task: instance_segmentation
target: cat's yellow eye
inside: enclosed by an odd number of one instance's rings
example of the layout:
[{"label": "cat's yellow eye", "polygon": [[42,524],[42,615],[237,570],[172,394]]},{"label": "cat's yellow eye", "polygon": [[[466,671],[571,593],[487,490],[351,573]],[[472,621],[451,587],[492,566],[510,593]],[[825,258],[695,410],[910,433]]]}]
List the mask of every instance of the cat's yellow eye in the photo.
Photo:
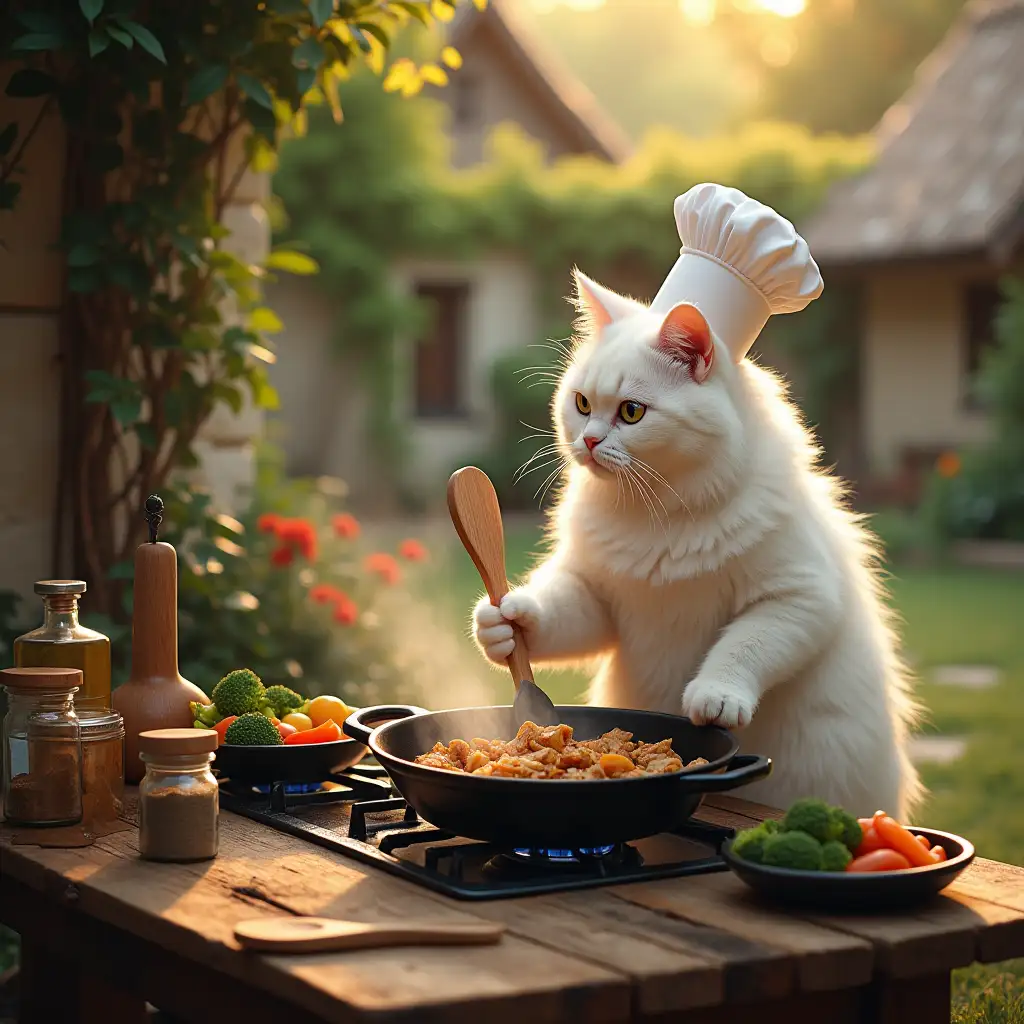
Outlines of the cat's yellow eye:
[{"label": "cat's yellow eye", "polygon": [[576,393],[576,406],[579,412],[583,415],[589,415],[591,412],[591,404],[587,397],[580,393]]},{"label": "cat's yellow eye", "polygon": [[646,411],[646,406],[636,401],[628,400],[620,404],[619,413],[620,417],[626,424],[634,424],[640,421],[643,417]]}]

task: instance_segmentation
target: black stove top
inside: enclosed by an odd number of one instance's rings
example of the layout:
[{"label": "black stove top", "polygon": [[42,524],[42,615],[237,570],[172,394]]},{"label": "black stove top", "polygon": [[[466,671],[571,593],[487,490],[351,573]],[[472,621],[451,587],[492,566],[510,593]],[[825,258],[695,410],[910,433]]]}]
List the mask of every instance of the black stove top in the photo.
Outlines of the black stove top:
[{"label": "black stove top", "polygon": [[572,850],[499,849],[488,843],[458,837],[423,822],[394,789],[383,768],[364,762],[320,784],[304,785],[280,784],[252,787],[221,780],[221,807],[328,849],[332,849],[443,894],[461,899],[482,900],[548,893],[725,870],[726,865],[719,854],[722,843],[733,835],[733,830],[692,819],[682,829],[623,844]]}]

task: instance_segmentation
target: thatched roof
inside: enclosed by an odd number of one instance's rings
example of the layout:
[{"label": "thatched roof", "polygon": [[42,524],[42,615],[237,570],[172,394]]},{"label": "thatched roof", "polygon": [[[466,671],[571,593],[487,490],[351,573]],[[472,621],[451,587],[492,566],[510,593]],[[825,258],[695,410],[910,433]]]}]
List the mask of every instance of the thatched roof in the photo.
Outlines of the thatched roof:
[{"label": "thatched roof", "polygon": [[937,49],[921,66],[907,95],[889,110],[878,127],[879,157],[871,169],[834,187],[822,209],[803,229],[817,261],[835,265],[969,255],[1003,261],[1013,254],[1024,233],[1024,0],[975,0]]},{"label": "thatched roof", "polygon": [[488,32],[501,45],[511,61],[548,101],[551,110],[561,123],[567,137],[574,139],[580,151],[593,153],[613,162],[619,162],[628,156],[632,147],[626,135],[601,107],[594,96],[564,65],[551,51],[529,24],[527,18],[516,9],[516,4],[507,0],[489,0],[483,12],[471,4],[460,5],[450,27],[450,40],[457,49],[468,47],[472,36],[479,32]]}]

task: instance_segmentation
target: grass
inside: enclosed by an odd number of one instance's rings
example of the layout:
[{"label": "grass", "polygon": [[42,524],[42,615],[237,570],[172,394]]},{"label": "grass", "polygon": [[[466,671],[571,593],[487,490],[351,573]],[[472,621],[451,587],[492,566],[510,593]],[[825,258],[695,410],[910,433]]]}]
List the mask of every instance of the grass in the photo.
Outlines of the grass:
[{"label": "grass", "polygon": [[[900,614],[905,648],[919,678],[917,694],[926,711],[921,731],[963,737],[968,745],[964,758],[947,766],[923,765],[921,770],[930,795],[918,817],[921,822],[971,837],[980,855],[1024,866],[1024,574],[975,569],[902,567],[893,569],[889,589],[894,606]],[[976,965],[954,973],[952,1024],[1024,1024],[1024,960],[993,966]],[[464,628],[469,610],[483,589],[471,561],[455,546],[445,557],[449,580],[444,598],[450,607],[453,627]],[[516,522],[506,526],[507,568],[511,580],[529,569],[542,545],[536,525]],[[931,669],[950,664],[996,666],[1003,673],[999,685],[975,691],[930,682]],[[538,680],[556,702],[576,702],[584,692],[587,677],[578,673],[538,672]],[[492,673],[493,698],[497,703],[509,701],[508,679]]]}]

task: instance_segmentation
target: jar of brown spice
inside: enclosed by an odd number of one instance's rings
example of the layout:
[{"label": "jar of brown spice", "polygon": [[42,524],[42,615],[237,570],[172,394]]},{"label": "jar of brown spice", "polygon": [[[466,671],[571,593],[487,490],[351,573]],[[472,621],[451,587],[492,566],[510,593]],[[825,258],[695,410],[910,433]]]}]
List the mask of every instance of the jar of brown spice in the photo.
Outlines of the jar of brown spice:
[{"label": "jar of brown spice", "polygon": [[146,766],[145,775],[139,785],[139,848],[142,858],[160,861],[199,861],[214,858],[218,851],[219,789],[210,767],[219,740],[215,731],[192,729],[163,729],[140,732],[138,736],[140,756]]},{"label": "jar of brown spice", "polygon": [[0,670],[0,684],[7,690],[9,701],[3,724],[3,763],[2,790],[5,819],[12,824],[26,826],[62,826],[80,823],[83,815],[81,727],[72,699],[84,680],[79,668],[37,667],[19,667]]},{"label": "jar of brown spice", "polygon": [[78,711],[81,729],[83,774],[83,822],[86,826],[112,823],[118,819],[124,808],[125,761],[125,731],[122,717],[118,712],[108,708],[93,708]]}]

